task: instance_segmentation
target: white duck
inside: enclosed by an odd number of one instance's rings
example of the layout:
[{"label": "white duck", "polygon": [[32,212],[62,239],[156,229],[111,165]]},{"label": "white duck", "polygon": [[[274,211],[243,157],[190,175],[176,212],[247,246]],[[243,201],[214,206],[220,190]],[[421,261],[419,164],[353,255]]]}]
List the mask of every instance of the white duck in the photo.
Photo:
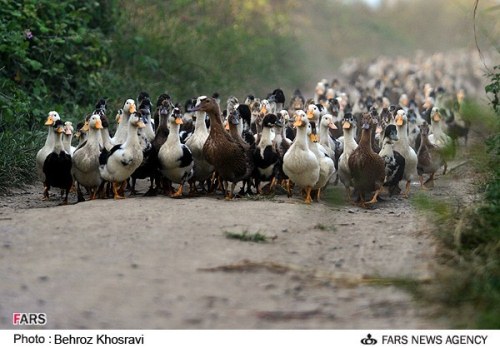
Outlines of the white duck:
[{"label": "white duck", "polygon": [[356,127],[356,123],[351,113],[346,113],[345,117],[342,121],[343,135],[343,152],[339,159],[338,170],[339,180],[343,183],[346,190],[349,200],[351,196],[350,192],[351,182],[351,175],[350,170],[348,164],[349,157],[354,151],[358,146],[357,142],[355,141]]},{"label": "white duck", "polygon": [[182,118],[182,111],[177,107],[175,107],[169,117],[169,126],[170,132],[166,141],[161,147],[158,154],[158,158],[160,165],[160,171],[162,175],[171,181],[180,185],[177,191],[171,195],[172,198],[181,197],[184,183],[192,177],[193,173],[193,167],[194,163],[192,154],[190,150],[186,145],[181,143],[179,138],[180,126],[183,123]]},{"label": "white duck", "polygon": [[433,107],[431,111],[431,130],[432,134],[429,135],[428,138],[431,143],[435,145],[439,148],[443,148],[451,143],[451,138],[445,134],[444,129],[443,130],[445,121],[441,116],[437,107]]},{"label": "white duck", "polygon": [[121,114],[117,115],[118,122],[118,126],[116,132],[114,136],[111,140],[114,145],[123,144],[127,139],[127,135],[129,127],[129,118],[131,114],[136,112],[136,107],[134,99],[127,99],[122,109],[121,110]]},{"label": "white duck", "polygon": [[126,198],[119,194],[123,192],[126,181],[130,176],[140,165],[143,159],[143,152],[139,140],[137,129],[145,126],[139,113],[133,112],[128,118],[128,128],[126,141],[122,144],[115,145],[109,152],[104,149],[99,159],[100,164],[99,169],[102,179],[112,183],[114,195],[114,199],[121,199]]},{"label": "white duck", "polygon": [[399,140],[395,142],[393,147],[395,151],[399,152],[405,159],[405,167],[403,177],[404,180],[406,180],[406,188],[403,196],[407,198],[409,195],[411,181],[417,178],[417,166],[418,160],[417,155],[414,149],[410,146],[408,134],[408,122],[405,110],[398,110],[395,118],[395,122],[397,129],[397,133]]},{"label": "white duck", "polygon": [[[203,147],[209,135],[209,132],[206,123],[206,112],[200,111],[194,111],[195,121],[195,130],[186,140],[185,145],[191,150],[194,161],[192,182],[191,191],[196,191],[195,182],[197,181],[201,183],[209,179],[213,172],[214,168],[206,159],[203,154]],[[199,106],[201,100],[206,98],[205,95],[197,98],[195,106]]]},{"label": "white duck", "polygon": [[80,186],[81,185],[85,187],[89,190],[91,195],[90,198],[91,200],[95,199],[99,187],[102,181],[99,169],[99,158],[102,148],[100,144],[101,136],[101,131],[103,128],[100,116],[95,114],[89,118],[84,127],[88,128],[87,131],[87,140],[78,147],[73,154],[72,159],[72,175],[78,183],[77,193],[79,202],[84,201]]},{"label": "white duck", "polygon": [[45,175],[43,171],[43,166],[46,158],[52,151],[54,147],[56,138],[55,131],[53,127],[54,123],[60,119],[59,114],[55,111],[50,111],[46,120],[45,125],[48,126],[48,134],[44,145],[38,152],[36,156],[36,168],[37,174],[39,178],[42,182],[45,182]]},{"label": "white duck", "polygon": [[317,191],[317,200],[319,201],[320,197],[321,189],[325,187],[335,172],[334,161],[326,154],[326,150],[323,146],[313,140],[317,138],[313,136],[312,129],[310,123],[307,128],[308,142],[309,147],[316,157],[319,163],[320,167],[320,172],[318,182],[314,185],[313,189]]},{"label": "white duck", "polygon": [[[305,190],[306,194],[305,203],[309,204],[312,202],[311,191],[318,181],[320,174],[320,165],[315,154],[309,149],[307,137],[307,130],[309,122],[306,113],[301,110],[297,110],[294,115],[295,119],[294,125],[297,129],[297,133],[293,143],[284,156],[283,163],[283,171],[294,183]],[[290,195],[290,189],[288,186],[288,191]]]},{"label": "white duck", "polygon": [[62,141],[63,141],[64,150],[71,155],[73,155],[75,148],[72,144],[73,133],[74,129],[72,125],[72,122],[68,121],[67,120],[64,124],[64,132]]},{"label": "white duck", "polygon": [[336,158],[335,157],[336,144],[330,135],[329,129],[337,129],[336,125],[335,125],[333,120],[333,116],[329,114],[325,114],[321,119],[319,126],[319,144],[323,146],[326,151],[327,155],[332,159]]}]

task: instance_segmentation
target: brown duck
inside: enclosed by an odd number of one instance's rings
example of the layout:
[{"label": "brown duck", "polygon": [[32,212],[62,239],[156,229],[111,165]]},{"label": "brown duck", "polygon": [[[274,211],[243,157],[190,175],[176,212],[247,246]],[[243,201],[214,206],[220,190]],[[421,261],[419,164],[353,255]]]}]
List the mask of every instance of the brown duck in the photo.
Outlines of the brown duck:
[{"label": "brown duck", "polygon": [[198,106],[193,109],[193,111],[202,111],[206,112],[210,119],[210,132],[203,148],[203,154],[209,163],[213,165],[215,170],[224,181],[232,183],[229,192],[226,185],[226,199],[233,199],[233,192],[235,187],[238,182],[248,179],[252,172],[253,166],[249,155],[249,151],[239,141],[234,139],[224,128],[221,120],[220,109],[215,99],[211,98],[205,98],[200,101]]},{"label": "brown duck", "polygon": [[[366,208],[365,204],[371,204],[375,203],[384,183],[385,175],[385,167],[384,160],[378,154],[373,151],[371,139],[372,135],[372,127],[376,127],[376,120],[368,113],[363,114],[361,122],[362,128],[361,138],[358,146],[349,157],[348,164],[351,174],[354,188],[358,192],[361,206]],[[371,200],[365,203],[365,195],[372,192],[375,192]]]},{"label": "brown duck", "polygon": [[[446,172],[446,168],[447,166],[438,146],[431,143],[429,139],[429,126],[425,121],[420,127],[421,143],[417,155],[418,160],[417,167],[417,171],[422,189],[426,189],[426,187],[434,187],[434,178],[435,172],[439,170],[440,167],[444,165],[445,167],[444,171]],[[423,182],[423,174],[431,174],[427,181]]]}]

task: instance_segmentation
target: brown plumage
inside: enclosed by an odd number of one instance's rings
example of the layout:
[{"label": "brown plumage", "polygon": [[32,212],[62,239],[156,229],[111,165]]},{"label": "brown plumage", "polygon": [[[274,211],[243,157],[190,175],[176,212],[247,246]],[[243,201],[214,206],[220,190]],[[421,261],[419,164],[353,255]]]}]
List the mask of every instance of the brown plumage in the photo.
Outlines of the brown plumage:
[{"label": "brown plumage", "polygon": [[377,202],[377,198],[383,185],[385,176],[385,169],[384,160],[378,154],[373,151],[371,144],[372,128],[376,126],[376,121],[368,112],[362,115],[362,132],[360,141],[358,146],[350,156],[348,160],[348,164],[351,174],[354,188],[359,194],[361,206],[365,206],[364,195],[375,191],[371,200],[366,203],[371,204]]},{"label": "brown plumage", "polygon": [[250,177],[252,170],[251,159],[248,155],[248,150],[244,148],[242,144],[231,136],[224,128],[221,121],[219,106],[214,98],[204,98],[195,109],[206,112],[210,119],[210,132],[203,148],[203,153],[208,162],[214,166],[215,170],[223,180],[231,182],[231,188],[226,197],[232,199],[234,188],[237,183]]},{"label": "brown plumage", "polygon": [[[444,165],[446,170],[446,163],[440,151],[439,147],[431,143],[428,137],[429,133],[429,126],[425,121],[420,127],[421,143],[417,155],[418,160],[417,167],[417,171],[419,178],[420,183],[422,188],[425,188],[425,186],[432,187],[434,186],[434,177],[435,173],[440,167]],[[424,184],[423,180],[423,174],[430,174],[429,178]]]}]

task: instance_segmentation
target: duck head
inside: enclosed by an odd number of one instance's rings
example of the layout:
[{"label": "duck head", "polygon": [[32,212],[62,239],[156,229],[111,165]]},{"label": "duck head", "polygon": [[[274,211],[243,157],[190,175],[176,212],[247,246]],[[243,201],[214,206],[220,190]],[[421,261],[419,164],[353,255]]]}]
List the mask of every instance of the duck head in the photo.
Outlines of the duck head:
[{"label": "duck head", "polygon": [[384,140],[387,140],[392,143],[393,141],[397,141],[399,139],[397,133],[397,129],[395,125],[390,124],[385,128],[384,135]]},{"label": "duck head", "polygon": [[64,132],[64,123],[60,120],[56,120],[53,125],[54,130],[56,134],[62,135]]},{"label": "duck head", "polygon": [[433,107],[431,111],[431,122],[440,122],[441,120],[441,115],[438,108],[437,107]]},{"label": "duck head", "polygon": [[264,117],[263,122],[263,127],[267,127],[272,128],[275,126],[277,126],[281,127],[282,125],[282,123],[277,116],[278,115],[272,114],[268,114]]},{"label": "duck head", "polygon": [[356,128],[356,123],[352,114],[350,113],[346,113],[343,120],[342,121],[342,128],[346,130],[351,130],[355,128]]},{"label": "duck head", "polygon": [[134,100],[132,99],[127,99],[124,104],[123,108],[122,108],[124,112],[131,114],[136,112],[136,105]]},{"label": "duck head", "polygon": [[303,110],[296,110],[294,114],[294,121],[293,125],[296,128],[308,127],[306,126],[310,123],[309,122],[308,118],[306,114]]},{"label": "duck head", "polygon": [[225,129],[228,130],[229,130],[231,125],[237,126],[240,123],[239,118],[240,118],[237,110],[234,110],[230,112],[226,120],[225,125]]},{"label": "duck head", "polygon": [[424,121],[419,127],[420,128],[420,132],[421,136],[428,136],[429,134],[429,127],[428,123]]},{"label": "duck head", "polygon": [[123,115],[123,109],[119,109],[116,114],[115,119],[118,124],[121,123]]},{"label": "duck head", "polygon": [[145,123],[143,121],[142,117],[139,112],[135,112],[131,114],[129,120],[129,124],[137,128],[143,128],[145,127]]},{"label": "duck head", "polygon": [[378,123],[377,119],[373,117],[371,113],[367,112],[362,115],[361,124],[361,126],[363,130],[370,130],[372,125],[377,125]]},{"label": "duck head", "polygon": [[278,114],[278,118],[280,119],[282,126],[287,126],[289,122],[290,118],[288,111],[284,110],[280,110]]},{"label": "duck head", "polygon": [[73,134],[74,129],[72,125],[72,122],[68,121],[66,121],[64,125],[64,131],[65,135],[69,136]]},{"label": "duck head", "polygon": [[403,126],[405,123],[406,125],[407,119],[406,112],[403,110],[401,109],[396,112],[395,121],[396,125],[399,126]]},{"label": "duck head", "polygon": [[321,120],[321,125],[322,125],[331,129],[337,129],[337,126],[335,125],[333,120],[333,116],[329,114],[327,114],[323,116]]},{"label": "duck head", "polygon": [[105,114],[106,110],[106,98],[102,98],[96,103],[95,108],[94,114],[99,113],[97,114],[101,115]]},{"label": "duck head", "polygon": [[53,126],[56,121],[60,120],[60,118],[59,114],[55,111],[50,111],[48,114],[47,121],[46,119],[45,125],[48,126]]},{"label": "duck head", "polygon": [[279,88],[276,88],[272,93],[269,99],[277,103],[281,103],[284,104],[285,102],[285,96],[283,90]]},{"label": "duck head", "polygon": [[146,117],[150,115],[151,113],[152,108],[152,104],[150,98],[148,97],[143,97],[140,103],[139,107],[139,111],[142,115]]},{"label": "duck head", "polygon": [[209,113],[216,114],[220,115],[220,109],[218,104],[215,98],[211,97],[199,97],[199,101],[198,101],[196,106],[191,110],[194,111],[203,111]]},{"label": "duck head", "polygon": [[260,114],[265,115],[271,111],[271,105],[268,99],[263,99],[260,104]]},{"label": "duck head", "polygon": [[307,118],[311,121],[315,121],[319,120],[320,115],[320,111],[319,107],[315,104],[309,104],[307,107]]},{"label": "duck head", "polygon": [[172,125],[179,125],[183,124],[183,120],[182,119],[183,115],[180,108],[175,106],[170,115],[170,119],[169,120]]},{"label": "duck head", "polygon": [[97,129],[102,129],[103,127],[102,121],[100,115],[96,114],[94,114],[89,118],[88,125],[90,128]]}]

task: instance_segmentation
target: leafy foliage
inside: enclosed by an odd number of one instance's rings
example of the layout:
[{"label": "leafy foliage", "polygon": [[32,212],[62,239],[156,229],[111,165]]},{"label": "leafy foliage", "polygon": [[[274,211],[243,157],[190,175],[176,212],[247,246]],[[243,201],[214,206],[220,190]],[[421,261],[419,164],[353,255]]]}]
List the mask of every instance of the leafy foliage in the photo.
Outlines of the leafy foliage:
[{"label": "leafy foliage", "polygon": [[43,138],[38,131],[42,121],[50,110],[57,110],[64,119],[81,119],[81,110],[94,102],[96,92],[102,88],[103,82],[101,69],[109,60],[107,50],[109,44],[104,35],[110,28],[110,13],[103,12],[112,5],[114,1],[88,1],[66,0],[57,2],[46,0],[32,0],[18,1],[0,0],[0,134],[2,138],[0,156],[0,162],[4,164],[0,169],[0,188],[33,180],[32,170],[37,149],[41,146]]}]

